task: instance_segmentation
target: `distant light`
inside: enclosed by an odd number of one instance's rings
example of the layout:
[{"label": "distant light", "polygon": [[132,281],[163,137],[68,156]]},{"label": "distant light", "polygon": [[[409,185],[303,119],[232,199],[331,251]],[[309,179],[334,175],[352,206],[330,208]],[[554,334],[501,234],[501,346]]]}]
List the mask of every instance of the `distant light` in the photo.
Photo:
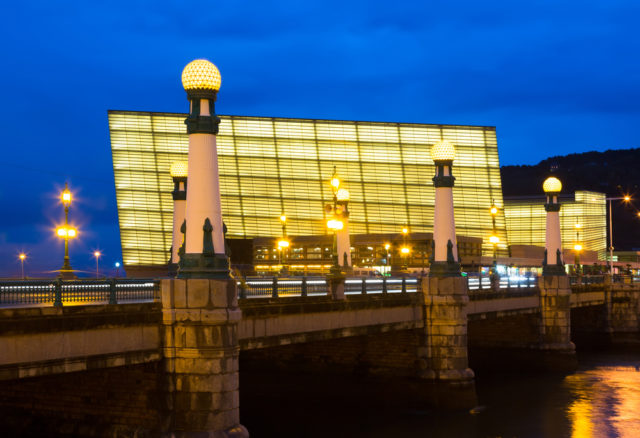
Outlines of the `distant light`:
[{"label": "distant light", "polygon": [[186,91],[199,89],[202,90],[206,90],[219,91],[221,84],[221,76],[217,67],[212,63],[205,59],[196,59],[185,66],[182,73],[182,82],[183,86]]},{"label": "distant light", "polygon": [[342,221],[334,219],[330,219],[332,220],[327,221],[327,226],[330,230],[331,229],[338,231],[338,230],[342,230],[344,226],[344,224]]},{"label": "distant light", "polygon": [[332,186],[336,189],[338,189],[340,185],[340,181],[339,178],[335,177],[333,177],[330,182]]},{"label": "distant light", "polygon": [[68,228],[70,229],[67,229],[67,236],[71,238],[76,237],[77,233],[76,229],[72,228]]},{"label": "distant light", "polygon": [[494,235],[491,235],[489,239],[490,243],[494,244],[498,244],[500,241],[499,237]]},{"label": "distant light", "polygon": [[120,267],[120,262],[115,262],[115,267],[118,268]]},{"label": "distant light", "polygon": [[581,251],[583,248],[584,247],[580,244],[575,244],[574,246],[574,250],[577,251]]},{"label": "distant light", "polygon": [[387,250],[389,250],[390,246],[390,244],[385,244],[384,248]]},{"label": "distant light", "polygon": [[277,244],[280,249],[289,247],[290,243],[289,241],[285,240],[279,240]]},{"label": "distant light", "polygon": [[22,262],[23,261],[26,259],[26,254],[22,253],[19,254],[19,258]]},{"label": "distant light", "polygon": [[283,222],[286,222],[287,219],[286,214],[285,216],[284,214],[280,216],[280,220]]},{"label": "distant light", "polygon": [[348,190],[343,188],[341,189],[339,189],[336,194],[337,200],[342,201],[349,201],[350,197],[350,194]]},{"label": "distant light", "polygon": [[582,224],[578,223],[577,223],[573,226],[577,229],[578,229],[582,228]]},{"label": "distant light", "polygon": [[63,227],[59,227],[58,229],[57,227],[57,235],[60,237],[66,237],[67,235],[67,229]]},{"label": "distant light", "polygon": [[102,255],[100,251],[96,251],[93,253],[94,257],[98,258]]},{"label": "distant light", "polygon": [[492,206],[490,210],[490,212],[492,215],[496,215],[498,212],[498,208],[496,206]]},{"label": "distant light", "polygon": [[411,250],[407,247],[403,247],[402,246],[401,251],[404,254],[408,254],[410,251]]},{"label": "distant light", "polygon": [[178,178],[186,178],[188,175],[188,161],[176,161],[171,164],[170,169],[170,173],[171,177]]},{"label": "distant light", "polygon": [[435,144],[431,148],[431,156],[434,161],[453,161],[455,158],[455,148],[453,144],[447,140],[443,140]]},{"label": "distant light", "polygon": [[625,202],[629,202],[631,199],[632,198],[628,195],[626,195],[625,194],[624,199]]},{"label": "distant light", "polygon": [[544,192],[551,193],[559,193],[562,189],[562,185],[561,181],[557,178],[553,177],[550,177],[545,180],[543,184],[543,188]]},{"label": "distant light", "polygon": [[61,200],[65,206],[69,206],[72,200],[72,195],[69,189],[68,190],[68,186],[65,182],[65,188],[61,194]]},{"label": "distant light", "polygon": [[402,233],[405,234],[409,233],[408,232],[408,227],[407,229],[406,227],[402,229]]}]

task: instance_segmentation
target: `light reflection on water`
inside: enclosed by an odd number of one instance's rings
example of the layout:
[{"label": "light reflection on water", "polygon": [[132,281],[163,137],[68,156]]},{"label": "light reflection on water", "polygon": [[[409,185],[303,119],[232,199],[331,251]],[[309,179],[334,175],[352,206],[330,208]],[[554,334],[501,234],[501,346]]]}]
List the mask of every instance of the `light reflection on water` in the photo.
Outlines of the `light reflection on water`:
[{"label": "light reflection on water", "polygon": [[564,382],[574,400],[568,408],[568,414],[572,427],[572,438],[586,438],[609,437],[634,438],[640,436],[640,371],[632,364],[624,366],[597,366],[566,377]]},{"label": "light reflection on water", "polygon": [[313,403],[314,391],[287,391],[285,380],[281,387],[286,396],[274,398],[270,393],[245,394],[241,419],[255,437],[276,436],[280,438],[360,437],[381,438],[408,436],[435,438],[556,438],[623,438],[640,437],[640,354],[591,354],[580,357],[580,369],[571,375],[563,377],[540,374],[519,375],[516,370],[510,374],[496,372],[489,376],[478,372],[477,389],[480,407],[469,412],[445,412],[426,409],[395,409],[380,406],[376,400],[358,400],[357,405],[341,402],[342,388],[327,384],[337,395],[329,402]]}]

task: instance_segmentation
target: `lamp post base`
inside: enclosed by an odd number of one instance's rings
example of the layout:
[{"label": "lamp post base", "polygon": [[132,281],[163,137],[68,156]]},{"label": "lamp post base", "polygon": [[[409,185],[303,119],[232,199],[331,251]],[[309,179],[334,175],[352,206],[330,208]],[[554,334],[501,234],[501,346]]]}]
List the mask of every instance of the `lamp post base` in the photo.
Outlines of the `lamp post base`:
[{"label": "lamp post base", "polygon": [[227,256],[223,254],[199,254],[183,254],[180,259],[178,266],[177,278],[187,279],[194,278],[225,279],[230,278],[230,273],[229,260]]},{"label": "lamp post base", "polygon": [[437,261],[430,264],[429,276],[434,277],[457,277],[461,276],[461,267],[460,263],[455,262],[441,261],[443,262]]}]

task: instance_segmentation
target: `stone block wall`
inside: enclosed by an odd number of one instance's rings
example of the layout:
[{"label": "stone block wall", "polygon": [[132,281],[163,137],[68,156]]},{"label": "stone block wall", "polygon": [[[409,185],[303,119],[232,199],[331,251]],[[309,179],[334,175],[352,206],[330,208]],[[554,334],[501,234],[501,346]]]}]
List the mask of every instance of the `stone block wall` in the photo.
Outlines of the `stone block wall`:
[{"label": "stone block wall", "polygon": [[554,350],[574,350],[575,348],[571,341],[571,304],[570,300],[571,292],[568,276],[543,276],[538,278],[540,293],[540,312],[541,316],[540,329],[540,348]]},{"label": "stone block wall", "polygon": [[640,285],[624,284],[614,284],[607,294],[607,298],[609,311],[610,330],[614,333],[637,333],[639,329],[639,323]]},{"label": "stone block wall", "polygon": [[0,423],[2,427],[1,436],[10,437],[88,436],[93,437],[158,437],[162,407],[164,400],[162,388],[162,368],[159,362],[47,376],[3,381],[0,387]]}]

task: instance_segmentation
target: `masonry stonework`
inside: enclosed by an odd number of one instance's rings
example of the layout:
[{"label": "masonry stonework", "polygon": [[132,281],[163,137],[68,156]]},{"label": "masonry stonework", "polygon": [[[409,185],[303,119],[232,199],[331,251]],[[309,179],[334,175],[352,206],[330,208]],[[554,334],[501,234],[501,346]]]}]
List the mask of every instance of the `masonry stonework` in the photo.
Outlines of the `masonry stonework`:
[{"label": "masonry stonework", "polygon": [[168,411],[163,429],[169,432],[171,437],[238,437],[248,437],[248,431],[240,424],[239,409],[239,375],[238,364],[239,348],[237,328],[242,313],[238,307],[235,282],[230,279],[173,279],[162,281],[162,305],[164,332],[164,361],[167,374],[166,384]]}]

